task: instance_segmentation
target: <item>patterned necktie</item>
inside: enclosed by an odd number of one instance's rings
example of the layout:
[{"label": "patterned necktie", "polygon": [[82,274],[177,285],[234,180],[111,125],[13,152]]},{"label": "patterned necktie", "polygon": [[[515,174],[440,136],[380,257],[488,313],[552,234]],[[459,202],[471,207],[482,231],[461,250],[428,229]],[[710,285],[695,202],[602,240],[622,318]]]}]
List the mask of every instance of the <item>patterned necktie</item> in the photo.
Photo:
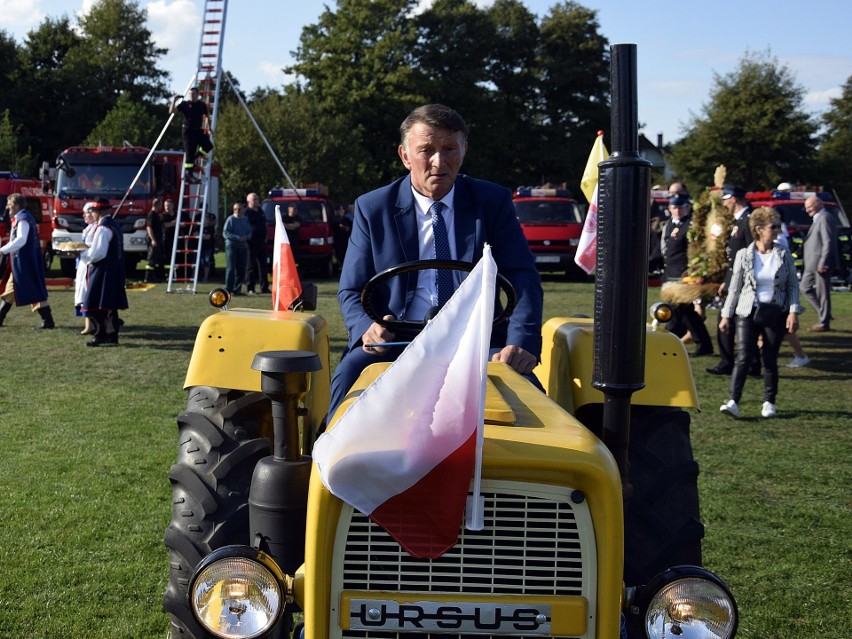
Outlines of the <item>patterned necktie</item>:
[{"label": "patterned necktie", "polygon": [[[451,260],[447,228],[441,212],[445,205],[441,202],[434,202],[430,207],[429,212],[431,216],[434,239],[434,256],[436,260]],[[435,276],[435,282],[438,295],[438,306],[443,306],[453,293],[453,287],[452,272],[447,269],[436,269]]]}]

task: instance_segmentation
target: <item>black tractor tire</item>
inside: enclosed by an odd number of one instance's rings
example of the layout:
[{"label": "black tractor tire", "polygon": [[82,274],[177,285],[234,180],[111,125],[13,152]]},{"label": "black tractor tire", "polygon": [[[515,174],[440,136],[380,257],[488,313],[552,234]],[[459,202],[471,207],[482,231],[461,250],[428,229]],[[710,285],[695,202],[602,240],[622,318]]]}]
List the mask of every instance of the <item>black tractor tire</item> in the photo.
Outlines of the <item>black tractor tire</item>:
[{"label": "black tractor tire", "polygon": [[[628,479],[633,492],[625,507],[625,555],[624,578],[626,586],[642,586],[655,575],[670,567],[678,565],[701,565],[701,541],[704,535],[704,527],[700,520],[699,499],[697,482],[699,467],[693,456],[690,435],[690,414],[681,408],[633,406],[631,412]],[[589,405],[579,410],[576,417],[599,436],[602,432],[602,405]]]},{"label": "black tractor tire", "polygon": [[172,639],[210,637],[196,624],[188,604],[188,587],[193,571],[201,559],[215,549],[232,544],[250,544],[249,533],[248,499],[253,470],[258,461],[271,453],[272,422],[270,402],[263,394],[200,386],[190,388],[187,409],[178,416],[179,439],[177,461],[170,469],[169,477],[172,487],[172,517],[163,539],[170,552],[170,576],[163,602],[164,610],[170,614]]},{"label": "black tractor tire", "polygon": [[649,409],[645,407],[634,407],[632,412],[629,455],[629,477],[633,490],[625,512],[625,581],[627,585],[643,585],[658,573],[670,567],[685,564],[701,566],[701,543],[705,530],[701,522],[697,480],[700,469],[693,457],[690,435],[690,413],[679,409]]}]

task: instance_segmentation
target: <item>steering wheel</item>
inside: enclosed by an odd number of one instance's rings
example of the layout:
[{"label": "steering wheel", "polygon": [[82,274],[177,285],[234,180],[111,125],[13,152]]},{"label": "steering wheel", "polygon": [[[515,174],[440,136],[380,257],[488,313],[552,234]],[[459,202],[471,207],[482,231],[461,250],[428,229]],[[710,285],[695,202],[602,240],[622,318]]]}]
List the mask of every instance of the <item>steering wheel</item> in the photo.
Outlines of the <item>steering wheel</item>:
[{"label": "steering wheel", "polygon": [[[469,272],[473,270],[474,264],[465,261],[453,260],[418,260],[393,266],[375,275],[367,282],[362,291],[361,298],[362,307],[369,318],[394,333],[414,336],[418,334],[438,311],[438,307],[432,307],[423,320],[387,320],[382,318],[373,307],[372,301],[378,286],[390,279],[407,273],[425,270],[444,269],[448,270]],[[507,278],[497,272],[497,282],[498,290],[502,290],[505,294],[507,299],[505,308],[494,317],[493,324],[498,324],[508,319],[517,303],[517,295],[514,288]]]}]

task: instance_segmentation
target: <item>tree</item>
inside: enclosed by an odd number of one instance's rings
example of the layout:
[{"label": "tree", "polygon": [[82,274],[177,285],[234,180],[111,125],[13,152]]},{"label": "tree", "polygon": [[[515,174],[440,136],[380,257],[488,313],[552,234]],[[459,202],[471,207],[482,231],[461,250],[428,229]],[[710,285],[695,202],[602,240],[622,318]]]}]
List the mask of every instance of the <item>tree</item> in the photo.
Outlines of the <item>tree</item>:
[{"label": "tree", "polygon": [[487,14],[469,0],[436,0],[429,10],[419,15],[414,22],[417,33],[417,41],[412,52],[420,75],[420,92],[429,102],[439,102],[450,106],[467,118],[486,109],[493,89],[486,82],[493,41],[496,34],[494,24]]},{"label": "tree", "polygon": [[24,153],[21,152],[17,127],[12,124],[9,110],[6,108],[0,121],[0,169],[13,171],[23,176],[31,176],[35,174],[35,161],[29,149]]},{"label": "tree", "polygon": [[538,88],[539,63],[538,58],[539,28],[535,17],[519,0],[497,0],[487,11],[493,26],[493,32],[486,76],[493,89],[486,110],[481,116],[477,114],[472,142],[473,150],[468,168],[472,171],[510,186],[532,184],[540,174],[538,159],[540,147],[540,104]]},{"label": "tree", "polygon": [[0,30],[0,58],[3,62],[3,66],[0,69],[0,98],[3,102],[3,108],[11,108],[15,102],[17,91],[16,78],[19,68],[19,49],[15,39],[4,30]]},{"label": "tree", "polygon": [[[338,0],[336,13],[326,7],[317,24],[304,27],[295,57],[297,62],[286,70],[303,78],[305,82],[292,88],[297,92],[302,92],[309,98],[311,111],[317,111],[319,117],[311,118],[315,125],[344,122],[349,134],[333,151],[338,163],[345,160],[347,173],[364,187],[377,185],[400,175],[400,166],[395,152],[398,142],[398,125],[412,106],[424,102],[423,88],[412,52],[416,42],[416,33],[411,16],[415,6],[414,0]],[[334,144],[323,131],[314,130],[311,135],[325,146]]]},{"label": "tree", "polygon": [[[319,182],[329,185],[337,201],[350,201],[363,190],[363,183],[359,177],[358,154],[347,153],[345,149],[357,149],[358,136],[342,113],[326,114],[317,110],[311,98],[295,87],[287,87],[283,93],[270,90],[257,91],[246,100],[249,110],[288,174],[296,184]],[[217,127],[215,158],[222,166],[222,190],[233,197],[243,197],[249,192],[264,193],[273,186],[290,186],[237,98],[225,93],[220,100],[220,109]],[[332,184],[328,176],[334,176]]]},{"label": "tree", "polygon": [[539,51],[541,70],[538,81],[543,121],[539,165],[540,174],[548,181],[575,181],[574,188],[578,186],[588,155],[598,130],[608,129],[610,121],[609,98],[609,63],[608,40],[599,33],[600,28],[596,12],[571,1],[554,6],[542,21]]},{"label": "tree", "polygon": [[725,76],[715,75],[709,103],[702,108],[703,118],[693,117],[687,128],[685,137],[673,145],[670,160],[673,169],[689,183],[695,185],[711,185],[715,168],[722,163],[727,167],[727,180],[749,189],[768,189],[782,181],[807,183],[814,173],[814,154],[817,124],[803,109],[804,89],[796,83],[793,74],[768,53],[763,54],[747,53],[740,62],[738,69]]},{"label": "tree", "polygon": [[848,202],[852,195],[852,175],[849,168],[849,159],[852,155],[852,75],[845,82],[840,98],[832,98],[830,109],[821,116],[824,128],[818,153],[818,164],[820,168],[819,183],[832,186],[837,192],[842,201]]},{"label": "tree", "polygon": [[11,117],[22,125],[20,133],[24,145],[31,146],[38,159],[53,159],[64,147],[80,142],[84,132],[89,130],[102,115],[90,95],[87,65],[72,53],[80,46],[81,39],[66,17],[56,19],[47,18],[27,35],[19,54],[20,66],[16,81],[18,96]]},{"label": "tree", "polygon": [[160,106],[167,95],[166,80],[170,74],[156,67],[159,56],[166,54],[168,50],[154,46],[151,32],[147,29],[145,12],[140,8],[137,2],[124,0],[95,0],[88,12],[80,17],[79,26],[84,41],[73,53],[88,62],[91,74],[90,82],[99,98],[109,111],[122,94],[127,94],[131,99],[152,106]]},{"label": "tree", "polygon": [[12,121],[20,124],[23,144],[31,146],[38,159],[52,159],[64,148],[79,143],[114,107],[123,93],[153,116],[165,118],[165,79],[169,75],[156,67],[157,58],[167,50],[153,47],[150,31],[145,27],[145,16],[136,3],[122,0],[97,0],[80,19],[79,28],[72,25],[67,16],[57,19],[47,18],[35,29],[30,31],[18,53],[19,67],[15,74],[16,108],[11,109]]},{"label": "tree", "polygon": [[84,145],[95,146],[101,145],[112,146],[120,146],[127,144],[138,146],[148,146],[152,144],[158,134],[160,126],[159,120],[139,103],[134,101],[128,93],[122,93],[115,105],[87,136]]}]

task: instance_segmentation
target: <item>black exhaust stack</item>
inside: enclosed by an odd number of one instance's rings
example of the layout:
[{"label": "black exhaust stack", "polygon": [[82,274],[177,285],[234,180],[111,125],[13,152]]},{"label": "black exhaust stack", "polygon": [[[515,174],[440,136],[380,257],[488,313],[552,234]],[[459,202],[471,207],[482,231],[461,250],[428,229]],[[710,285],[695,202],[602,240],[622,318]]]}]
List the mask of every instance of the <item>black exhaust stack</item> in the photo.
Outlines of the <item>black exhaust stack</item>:
[{"label": "black exhaust stack", "polygon": [[595,292],[595,359],[592,385],[604,393],[603,421],[605,442],[613,454],[619,467],[626,498],[630,492],[628,476],[628,453],[631,395],[644,387],[644,376],[651,163],[638,155],[637,73],[636,44],[618,44],[611,47],[611,111],[612,147],[610,159],[600,163]]}]

